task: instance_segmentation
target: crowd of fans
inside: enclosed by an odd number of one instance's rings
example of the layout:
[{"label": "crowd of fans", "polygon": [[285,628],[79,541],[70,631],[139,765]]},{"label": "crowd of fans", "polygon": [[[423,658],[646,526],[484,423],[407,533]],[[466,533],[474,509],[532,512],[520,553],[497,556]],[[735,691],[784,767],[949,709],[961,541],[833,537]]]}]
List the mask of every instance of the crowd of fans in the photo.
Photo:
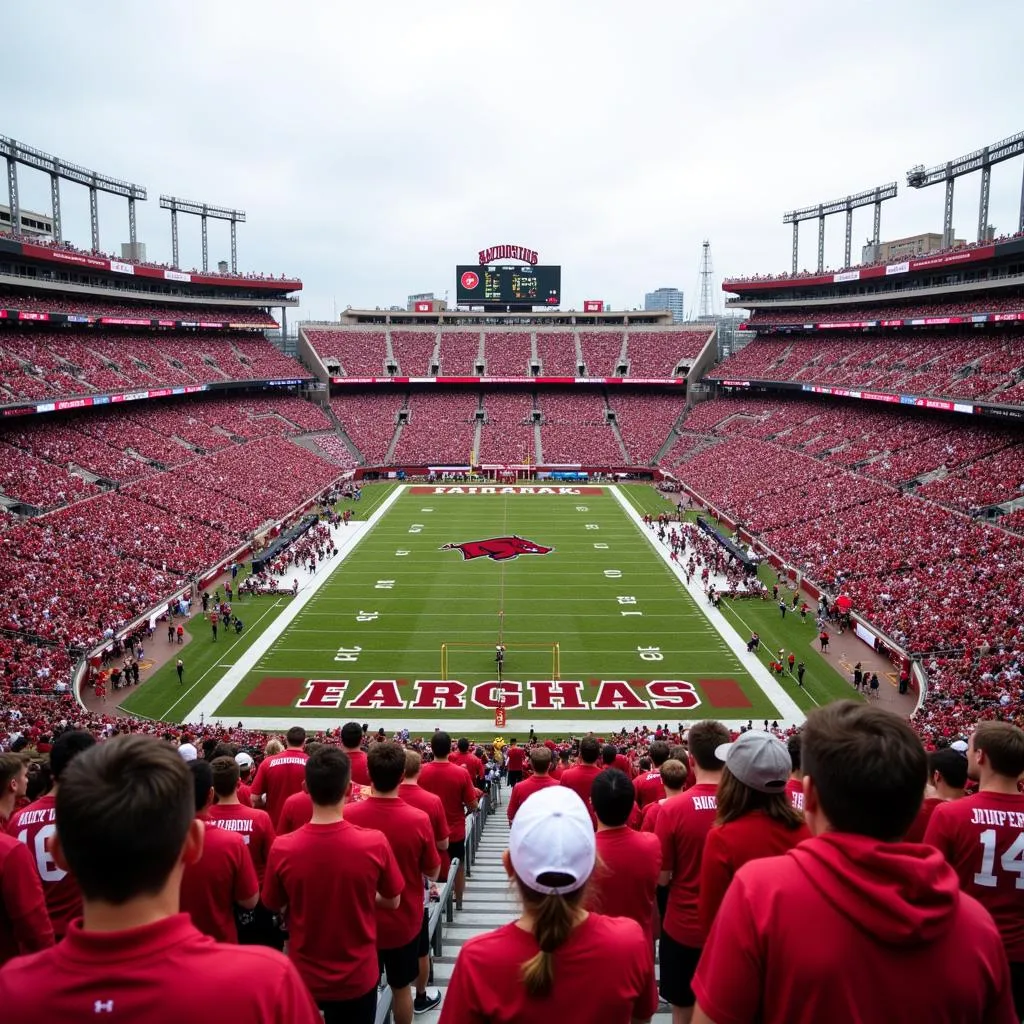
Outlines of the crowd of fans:
[{"label": "crowd of fans", "polygon": [[485,420],[480,432],[480,447],[476,457],[481,464],[536,464],[535,441],[535,429],[533,423],[534,402],[532,393],[527,391],[502,391],[486,393],[484,397]]},{"label": "crowd of fans", "polygon": [[1024,310],[1024,297],[1019,292],[1009,288],[1005,293],[1001,292],[979,297],[964,297],[946,302],[908,300],[894,304],[862,305],[855,304],[795,307],[790,304],[774,308],[770,305],[757,307],[752,314],[749,321],[752,327],[764,325],[784,325],[820,323],[838,323],[862,321],[949,317],[965,314]]},{"label": "crowd of fans", "polygon": [[417,330],[392,329],[391,335],[392,351],[398,374],[406,376],[430,376],[439,340],[439,329],[431,327]]}]

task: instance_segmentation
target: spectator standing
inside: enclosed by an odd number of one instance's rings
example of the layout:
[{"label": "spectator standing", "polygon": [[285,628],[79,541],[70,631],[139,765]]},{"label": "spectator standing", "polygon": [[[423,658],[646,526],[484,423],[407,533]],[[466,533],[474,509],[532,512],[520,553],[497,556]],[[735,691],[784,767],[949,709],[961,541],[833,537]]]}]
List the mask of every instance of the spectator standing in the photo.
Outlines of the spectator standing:
[{"label": "spectator standing", "polygon": [[785,790],[793,808],[802,814],[804,806],[803,773],[801,766],[801,735],[798,731],[788,738],[786,742],[787,751],[790,759],[790,768],[789,777],[786,783]]},{"label": "spectator standing", "polygon": [[525,764],[525,751],[518,746],[516,738],[511,738],[508,748],[505,752],[505,758],[508,784],[510,788],[522,781]]},{"label": "spectator standing", "polygon": [[341,728],[341,738],[342,748],[348,757],[351,768],[351,782],[361,786],[371,786],[371,781],[367,764],[367,754],[362,748],[364,733],[363,727],[358,722],[348,722]]},{"label": "spectator standing", "polygon": [[202,857],[204,829],[195,817],[193,778],[174,748],[150,736],[120,736],[91,748],[66,769],[57,797],[59,824],[53,854],[64,870],[73,872],[81,886],[84,911],[58,946],[14,961],[0,971],[0,1001],[6,1018],[30,1024],[105,1018],[160,1024],[222,1024],[226,1021],[245,1021],[249,1024],[319,1024],[320,1019],[310,995],[287,958],[271,950],[220,945],[194,928],[187,915],[178,913],[178,891],[184,866]]},{"label": "spectator standing", "polygon": [[[600,745],[594,736],[586,736],[579,743],[579,763],[563,772],[559,784],[576,792],[586,806],[590,808],[590,794],[594,780],[601,770],[597,762],[600,756]],[[596,819],[593,820],[596,828]]]},{"label": "spectator standing", "polygon": [[265,878],[264,901],[274,913],[288,908],[289,938],[288,953],[324,1015],[324,1024],[374,1024],[379,974],[377,951],[377,908],[397,909],[405,883],[386,838],[379,831],[360,828],[345,820],[344,807],[351,786],[349,758],[337,747],[323,746],[312,754],[305,765],[306,785],[314,807],[312,821],[291,834],[278,837],[271,850]]},{"label": "spectator standing", "polygon": [[551,764],[551,751],[545,745],[531,750],[530,755],[530,761],[532,773],[511,791],[507,811],[508,821],[512,823],[516,814],[526,799],[532,794],[559,783],[550,777],[549,771]]},{"label": "spectator standing", "polygon": [[[54,944],[53,928],[48,914],[41,880],[28,847],[12,836],[0,832],[0,966],[16,956],[48,948]],[[19,754],[3,753],[0,757],[0,821],[6,821],[12,813],[16,802],[25,796],[28,779],[28,760]]]},{"label": "spectator standing", "polygon": [[209,812],[214,796],[212,767],[207,761],[193,759],[188,766],[194,778],[196,817],[205,824],[202,857],[195,862],[188,864],[182,876],[181,893],[181,909],[189,914],[196,928],[220,942],[238,943],[238,932],[235,917],[235,906],[251,912],[256,906],[259,896],[259,885],[254,867],[241,834],[219,828],[210,822]]},{"label": "spectator standing", "polygon": [[667,743],[661,740],[657,740],[648,746],[648,755],[651,760],[652,767],[649,771],[639,773],[633,781],[636,804],[642,810],[651,804],[656,803],[665,797],[665,789],[661,775],[661,766],[669,759],[670,749]]},{"label": "spectator standing", "polygon": [[450,760],[466,769],[470,774],[471,779],[478,790],[482,790],[484,777],[483,762],[471,751],[468,738],[462,736],[457,743],[457,752],[451,755]]},{"label": "spectator standing", "polygon": [[929,781],[925,793],[925,797],[920,810],[905,838],[907,842],[922,842],[928,825],[935,809],[944,802],[963,798],[968,777],[968,768],[966,756],[948,747],[929,753],[928,758]]},{"label": "spectator standing", "polygon": [[520,892],[524,908],[519,920],[488,934],[477,936],[463,944],[450,982],[440,1020],[444,1024],[499,1020],[508,1024],[529,1024],[541,1020],[574,1020],[619,1024],[649,1020],[657,1006],[650,942],[637,922],[586,911],[586,886],[595,864],[596,842],[588,810],[576,794],[558,785],[536,794],[524,804],[512,826],[505,866]]},{"label": "spectator standing", "polygon": [[294,726],[285,733],[286,748],[279,753],[265,757],[259,766],[251,788],[254,807],[258,798],[263,798],[262,802],[276,828],[285,800],[291,795],[300,791],[303,783],[308,755],[303,749],[306,734],[302,727]]},{"label": "spectator standing", "polygon": [[957,874],[961,890],[980,902],[989,911],[999,930],[1009,963],[1017,1017],[1024,1016],[1024,837],[1024,794],[1019,793],[1018,780],[1024,772],[1024,731],[1009,722],[988,721],[980,723],[970,739],[967,754],[967,772],[980,786],[974,795],[946,802],[935,808],[925,832],[924,842],[936,847]]},{"label": "spectator standing", "polygon": [[813,1024],[824,1021],[920,1020],[938,1024],[1015,1021],[1006,961],[993,920],[975,900],[959,892],[956,876],[936,850],[900,842],[920,806],[928,769],[924,749],[906,721],[892,713],[857,702],[843,700],[810,712],[803,732],[802,757],[805,774],[805,816],[813,837],[782,856],[758,859],[742,866],[729,887],[706,945],[693,985],[698,1001],[694,1024],[716,1021]]},{"label": "spectator standing", "polygon": [[377,944],[379,961],[392,991],[392,1008],[395,1024],[411,1024],[414,1013],[412,986],[419,974],[419,949],[423,920],[422,903],[424,880],[435,881],[442,862],[435,843],[434,830],[428,815],[400,798],[399,791],[405,772],[405,751],[396,741],[374,743],[367,756],[372,788],[370,797],[348,808],[348,821],[363,828],[380,830],[387,839],[405,883],[397,909],[380,908],[377,917]]},{"label": "spectator standing", "polygon": [[689,1024],[695,1000],[691,984],[705,939],[698,916],[698,901],[701,866],[705,839],[713,824],[717,813],[716,793],[723,766],[715,751],[729,740],[729,732],[720,722],[704,721],[691,726],[687,737],[690,764],[695,774],[696,784],[679,797],[663,804],[656,823],[656,834],[662,846],[662,870],[658,883],[669,887],[660,943],[660,995],[672,1006],[673,1024]]},{"label": "spectator standing", "polygon": [[57,830],[57,800],[62,776],[76,757],[96,744],[96,739],[92,734],[83,730],[74,730],[62,734],[54,743],[50,755],[50,769],[55,781],[49,792],[12,815],[7,824],[8,833],[26,846],[33,859],[44,890],[46,905],[56,941],[60,942],[73,919],[81,915],[82,905],[81,896],[77,882],[55,859],[49,846]]}]

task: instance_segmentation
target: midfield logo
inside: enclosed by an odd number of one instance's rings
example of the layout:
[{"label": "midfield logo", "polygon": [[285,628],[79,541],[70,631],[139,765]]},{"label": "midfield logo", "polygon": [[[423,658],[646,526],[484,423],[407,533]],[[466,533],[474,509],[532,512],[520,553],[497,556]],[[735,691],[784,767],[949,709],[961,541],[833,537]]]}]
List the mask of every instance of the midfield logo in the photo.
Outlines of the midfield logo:
[{"label": "midfield logo", "polygon": [[465,561],[485,556],[496,561],[512,560],[522,554],[545,555],[555,550],[517,536],[510,536],[456,544],[450,543],[442,546],[441,550],[460,550]]}]

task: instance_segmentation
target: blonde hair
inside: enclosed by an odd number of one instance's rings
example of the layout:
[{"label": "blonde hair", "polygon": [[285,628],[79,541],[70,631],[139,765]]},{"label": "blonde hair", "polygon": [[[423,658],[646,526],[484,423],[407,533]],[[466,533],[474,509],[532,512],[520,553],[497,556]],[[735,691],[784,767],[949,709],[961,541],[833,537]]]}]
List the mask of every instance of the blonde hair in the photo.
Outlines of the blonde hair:
[{"label": "blonde hair", "polygon": [[266,743],[264,750],[264,756],[267,757],[282,752],[284,748],[283,744],[277,739],[271,739]]},{"label": "blonde hair", "polygon": [[[517,883],[524,905],[528,907],[534,919],[532,932],[540,950],[530,959],[522,964],[520,970],[523,984],[528,995],[535,998],[542,998],[549,994],[554,984],[554,954],[568,939],[577,923],[585,901],[587,886],[566,894],[548,894],[540,893],[528,887],[517,877]],[[567,884],[572,880],[563,875],[552,875],[550,879],[546,876],[541,880],[546,884],[557,885],[562,879]]]}]

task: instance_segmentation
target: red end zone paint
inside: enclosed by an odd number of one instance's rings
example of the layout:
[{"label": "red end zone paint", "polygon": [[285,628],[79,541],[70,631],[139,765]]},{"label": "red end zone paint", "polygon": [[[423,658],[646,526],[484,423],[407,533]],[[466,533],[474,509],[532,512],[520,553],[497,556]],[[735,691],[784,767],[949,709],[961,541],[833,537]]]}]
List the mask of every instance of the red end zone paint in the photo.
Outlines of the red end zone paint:
[{"label": "red end zone paint", "polygon": [[266,677],[245,697],[242,703],[246,706],[259,707],[293,707],[298,699],[305,691],[307,687],[307,679],[296,677]]},{"label": "red end zone paint", "polygon": [[472,485],[470,486],[413,486],[409,488],[409,494],[421,496],[474,495],[523,495],[572,496],[596,496],[605,493],[601,487],[533,486],[502,486]]},{"label": "red end zone paint", "polygon": [[701,688],[710,706],[718,708],[730,708],[751,707],[751,701],[736,680],[729,678],[715,678],[713,679],[697,679],[697,685]]}]

